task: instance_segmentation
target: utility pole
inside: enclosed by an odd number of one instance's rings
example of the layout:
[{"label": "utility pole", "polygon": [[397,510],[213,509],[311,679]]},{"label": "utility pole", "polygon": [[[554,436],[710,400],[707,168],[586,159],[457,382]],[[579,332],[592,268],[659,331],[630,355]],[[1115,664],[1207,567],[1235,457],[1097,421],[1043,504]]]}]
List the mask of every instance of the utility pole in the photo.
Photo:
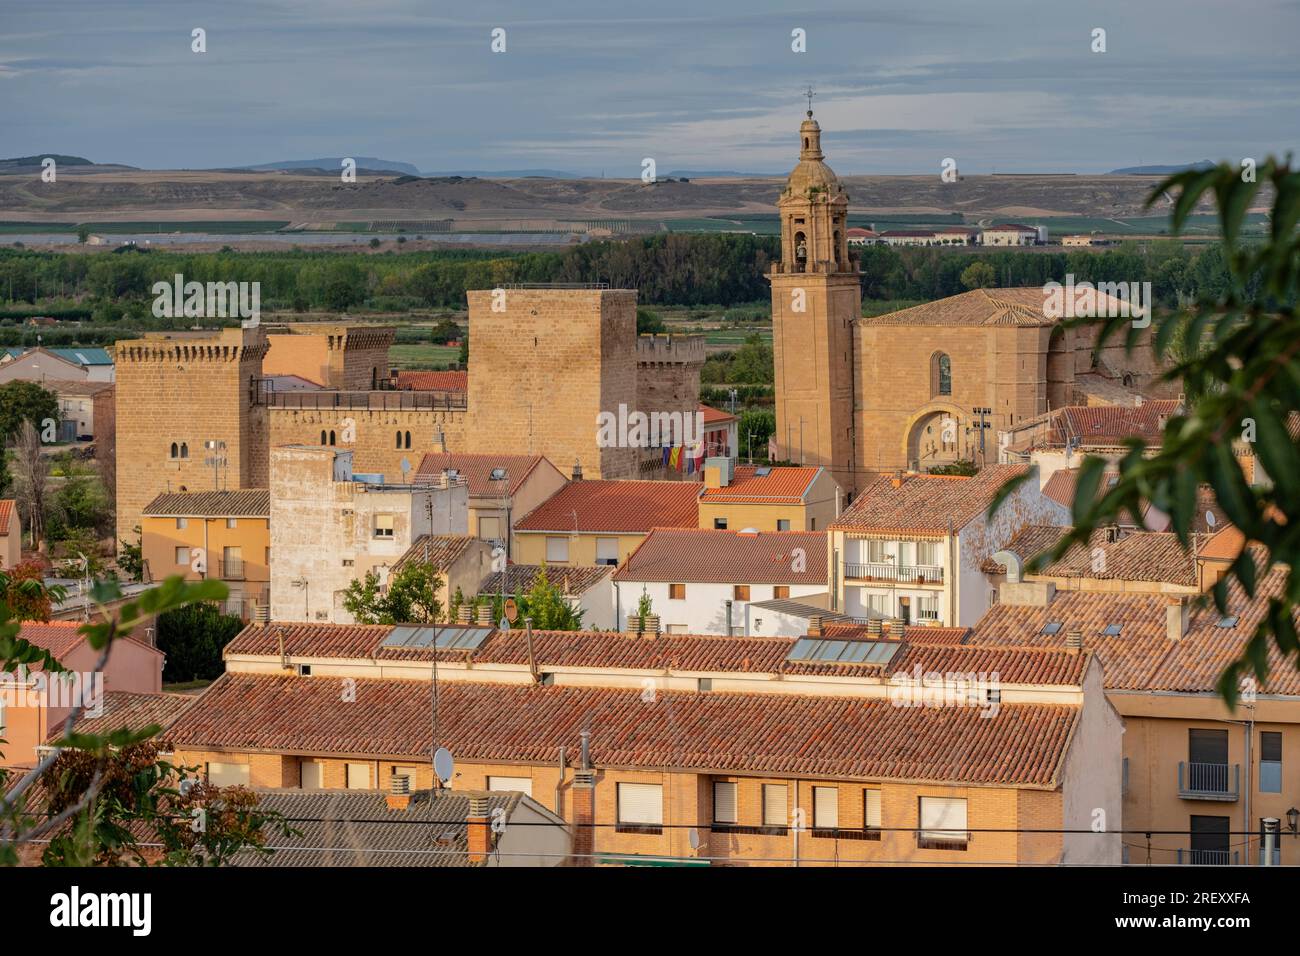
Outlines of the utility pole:
[{"label": "utility pole", "polygon": [[803,431],[804,419],[801,415],[799,420],[800,428],[800,436],[799,449],[800,453],[799,458],[799,462],[801,466],[805,465]]}]

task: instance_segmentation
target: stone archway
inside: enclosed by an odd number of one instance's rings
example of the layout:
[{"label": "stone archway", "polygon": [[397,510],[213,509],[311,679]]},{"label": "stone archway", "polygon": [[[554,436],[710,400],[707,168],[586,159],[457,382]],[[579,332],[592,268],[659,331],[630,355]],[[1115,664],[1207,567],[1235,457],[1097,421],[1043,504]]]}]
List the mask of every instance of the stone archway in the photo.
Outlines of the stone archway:
[{"label": "stone archway", "polygon": [[956,404],[942,402],[927,404],[908,419],[903,432],[903,454],[908,468],[923,472],[931,468],[947,465],[961,459],[970,457],[968,430],[969,418]]}]

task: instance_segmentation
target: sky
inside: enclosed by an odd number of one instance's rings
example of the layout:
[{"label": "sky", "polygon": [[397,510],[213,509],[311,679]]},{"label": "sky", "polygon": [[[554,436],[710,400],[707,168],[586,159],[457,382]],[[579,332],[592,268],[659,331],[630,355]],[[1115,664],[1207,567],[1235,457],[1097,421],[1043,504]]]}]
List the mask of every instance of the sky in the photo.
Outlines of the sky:
[{"label": "sky", "polygon": [[[409,0],[0,0],[0,156],[61,153],[155,169],[214,168],[318,157],[369,156],[412,163],[423,171],[557,169],[595,176],[639,178],[644,158],[653,158],[658,172],[719,169],[781,174],[792,166],[809,84],[829,163],[841,174],[934,172],[951,156],[963,172],[1104,172],[1118,167],[1281,155],[1300,146],[1300,0],[978,0],[783,4],[758,0],[545,0],[457,3]],[[206,53],[191,51],[195,28],[206,30]],[[505,52],[493,52],[493,30],[504,30]],[[1105,30],[1105,52],[1093,52],[1095,29]],[[804,32],[805,52],[792,50],[796,29]]]}]

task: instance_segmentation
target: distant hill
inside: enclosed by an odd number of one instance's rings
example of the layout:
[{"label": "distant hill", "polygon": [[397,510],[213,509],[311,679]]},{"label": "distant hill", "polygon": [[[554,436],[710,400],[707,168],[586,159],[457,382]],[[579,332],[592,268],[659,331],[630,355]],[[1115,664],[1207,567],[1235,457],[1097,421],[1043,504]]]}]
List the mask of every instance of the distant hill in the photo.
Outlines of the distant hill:
[{"label": "distant hill", "polygon": [[1113,170],[1107,175],[1157,175],[1166,176],[1191,169],[1203,169],[1213,167],[1214,163],[1208,160],[1203,160],[1195,163],[1180,165],[1147,165],[1132,167],[1127,167]]},{"label": "distant hill", "polygon": [[451,177],[497,179],[544,178],[551,179],[561,179],[565,180],[587,178],[567,171],[539,168],[534,169],[478,170],[438,170],[423,174],[432,177]]},{"label": "distant hill", "polygon": [[[234,168],[251,171],[294,170],[318,169],[332,173],[337,173],[341,170],[344,157],[329,157],[325,158],[282,161]],[[420,172],[416,166],[403,162],[386,160],[373,157],[356,156],[352,158],[356,163],[358,169],[382,172],[392,172],[408,175],[419,176]]]},{"label": "distant hill", "polygon": [[84,166],[95,165],[92,161],[81,157],[52,153],[31,156],[0,159],[0,168],[6,168],[36,166],[40,166],[45,158],[53,158],[57,164],[63,166]]},{"label": "distant hill", "polygon": [[772,178],[779,177],[783,178],[789,175],[789,170],[780,173],[766,172],[749,172],[730,170],[673,170],[664,175],[673,178]]}]

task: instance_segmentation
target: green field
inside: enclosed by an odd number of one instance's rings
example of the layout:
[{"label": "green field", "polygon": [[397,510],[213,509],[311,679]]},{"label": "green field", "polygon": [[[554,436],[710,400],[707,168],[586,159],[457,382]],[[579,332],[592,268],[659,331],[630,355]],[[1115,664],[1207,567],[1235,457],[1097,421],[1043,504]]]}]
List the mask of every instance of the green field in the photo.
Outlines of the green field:
[{"label": "green field", "polygon": [[459,347],[437,345],[430,343],[420,344],[395,344],[391,347],[389,355],[391,366],[401,369],[432,369],[453,364],[458,361]]},{"label": "green field", "polygon": [[54,233],[74,233],[83,225],[93,233],[155,233],[160,234],[178,232],[186,233],[195,232],[232,235],[275,232],[289,225],[290,221],[268,221],[264,220],[246,221],[102,221],[81,223],[67,222],[44,222],[0,221],[0,233],[24,233],[31,232]]}]

